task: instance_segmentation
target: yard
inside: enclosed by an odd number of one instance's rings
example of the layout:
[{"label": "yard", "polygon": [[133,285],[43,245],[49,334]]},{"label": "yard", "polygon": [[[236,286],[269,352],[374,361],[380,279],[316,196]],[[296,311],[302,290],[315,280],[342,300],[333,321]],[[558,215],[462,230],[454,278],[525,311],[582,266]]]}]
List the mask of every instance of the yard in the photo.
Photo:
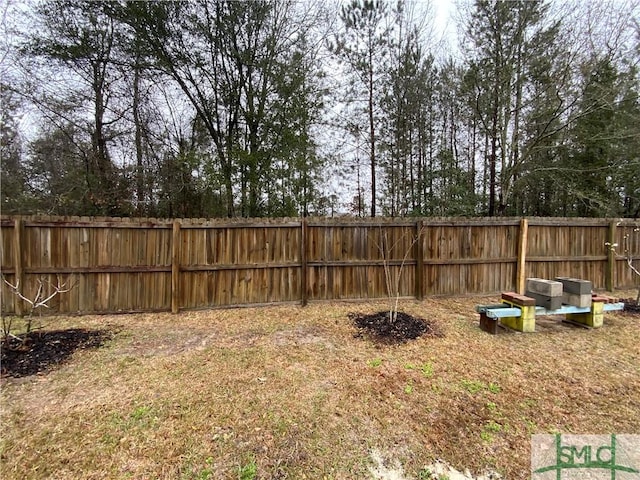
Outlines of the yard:
[{"label": "yard", "polygon": [[[381,343],[359,334],[347,314],[385,310],[386,303],[315,303],[304,308],[293,306],[113,316],[60,317],[44,319],[47,330],[81,328],[112,332],[102,347],[78,350],[67,362],[42,374],[2,379],[0,427],[2,433],[0,477],[7,479],[127,479],[300,479],[429,478],[426,467],[439,459],[477,474],[492,470],[509,479],[528,478],[531,433],[640,433],[640,316],[623,313],[606,313],[604,328],[592,330],[573,327],[553,319],[540,320],[535,334],[503,332],[495,337],[479,330],[475,304],[496,303],[497,296],[404,301],[400,309],[436,323],[444,336],[426,336],[400,344]],[[619,297],[631,297],[635,292],[616,292]]]}]

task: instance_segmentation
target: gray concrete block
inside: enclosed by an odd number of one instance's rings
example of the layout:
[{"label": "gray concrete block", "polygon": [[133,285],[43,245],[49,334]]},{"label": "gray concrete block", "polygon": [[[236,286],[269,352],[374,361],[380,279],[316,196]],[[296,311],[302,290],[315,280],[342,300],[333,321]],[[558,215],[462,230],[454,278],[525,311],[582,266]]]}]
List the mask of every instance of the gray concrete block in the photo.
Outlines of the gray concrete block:
[{"label": "gray concrete block", "polygon": [[564,292],[562,298],[562,303],[564,304],[571,305],[579,307],[590,307],[592,302],[592,298],[591,293],[579,295],[579,294]]},{"label": "gray concrete block", "polygon": [[536,302],[536,306],[541,306],[548,310],[556,310],[562,307],[562,295],[558,296],[550,296],[541,294],[527,290],[525,294],[528,297],[534,298]]},{"label": "gray concrete block", "polygon": [[587,280],[573,278],[567,277],[556,277],[555,280],[563,284],[563,292],[568,293],[580,295],[591,294],[592,288],[592,282]]},{"label": "gray concrete block", "polygon": [[555,281],[537,278],[526,278],[526,290],[540,295],[551,297],[561,297],[563,290],[563,284],[559,282]]}]

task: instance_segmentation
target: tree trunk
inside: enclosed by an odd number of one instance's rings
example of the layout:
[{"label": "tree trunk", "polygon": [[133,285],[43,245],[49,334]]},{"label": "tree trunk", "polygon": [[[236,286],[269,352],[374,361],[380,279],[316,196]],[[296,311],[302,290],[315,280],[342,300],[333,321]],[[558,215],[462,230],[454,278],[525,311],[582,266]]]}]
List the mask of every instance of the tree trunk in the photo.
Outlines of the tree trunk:
[{"label": "tree trunk", "polygon": [[496,168],[497,146],[497,134],[498,112],[497,103],[494,108],[492,119],[491,147],[491,151],[489,159],[490,174],[489,183],[489,196],[488,215],[491,217],[496,215]]},{"label": "tree trunk", "polygon": [[135,61],[134,72],[132,105],[135,129],[136,170],[136,186],[137,208],[137,213],[142,216],[145,210],[144,203],[145,199],[144,184],[143,154],[142,137],[142,124],[140,116],[140,74],[139,55],[137,55]]},{"label": "tree trunk", "polygon": [[368,104],[370,143],[370,156],[371,178],[371,217],[376,217],[376,168],[375,145],[375,125],[374,120],[373,81],[373,52],[371,48],[369,50],[369,95]]}]

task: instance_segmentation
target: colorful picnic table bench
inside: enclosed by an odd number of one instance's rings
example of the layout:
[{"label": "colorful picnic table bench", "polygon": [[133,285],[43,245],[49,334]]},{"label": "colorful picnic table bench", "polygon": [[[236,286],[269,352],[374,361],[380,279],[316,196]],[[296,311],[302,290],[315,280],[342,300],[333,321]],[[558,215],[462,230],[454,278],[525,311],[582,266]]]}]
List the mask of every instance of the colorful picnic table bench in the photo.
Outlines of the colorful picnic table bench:
[{"label": "colorful picnic table bench", "polygon": [[480,315],[480,329],[493,334],[497,333],[499,323],[514,330],[522,332],[535,332],[535,316],[558,315],[564,315],[567,321],[592,328],[600,328],[603,324],[604,312],[624,309],[624,303],[618,301],[614,298],[602,295],[593,295],[590,307],[581,307],[563,304],[559,309],[549,310],[541,306],[536,306],[535,299],[512,292],[504,292],[501,297],[501,304],[481,305],[476,306],[476,310]]}]

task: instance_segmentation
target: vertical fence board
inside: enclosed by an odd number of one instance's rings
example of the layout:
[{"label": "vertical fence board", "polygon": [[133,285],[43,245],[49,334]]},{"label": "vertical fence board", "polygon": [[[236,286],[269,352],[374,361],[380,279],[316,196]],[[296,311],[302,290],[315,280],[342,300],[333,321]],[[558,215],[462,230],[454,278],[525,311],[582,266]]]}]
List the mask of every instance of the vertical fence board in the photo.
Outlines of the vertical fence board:
[{"label": "vertical fence board", "polygon": [[607,260],[605,280],[605,288],[609,291],[614,290],[616,270],[616,247],[614,246],[616,242],[616,233],[617,221],[610,221],[609,225],[607,241],[608,245],[607,252]]},{"label": "vertical fence board", "polygon": [[415,296],[418,300],[422,300],[424,297],[424,255],[422,238],[423,234],[423,221],[421,220],[416,221],[414,245],[414,257],[416,260],[416,264],[414,273],[415,279]]},{"label": "vertical fence board", "polygon": [[[14,223],[13,240],[13,251],[14,281],[15,281],[14,285],[19,288],[24,288],[25,284],[25,278],[23,268],[24,257],[23,252],[23,237],[24,232],[22,220],[20,218],[16,218]],[[15,298],[14,303],[15,313],[19,316],[23,315],[25,312],[24,302],[19,298]]]},{"label": "vertical fence board", "polygon": [[518,251],[517,276],[517,292],[522,295],[525,293],[526,269],[526,257],[528,233],[528,219],[522,219],[520,225]]},{"label": "vertical fence board", "polygon": [[172,256],[171,279],[171,310],[173,314],[178,313],[180,306],[179,302],[180,298],[180,266],[181,244],[181,225],[179,221],[174,221],[172,228]]},{"label": "vertical fence board", "polygon": [[300,270],[300,294],[302,306],[306,306],[308,301],[307,286],[307,219],[303,218],[301,222],[300,237],[300,261],[301,265]]}]

